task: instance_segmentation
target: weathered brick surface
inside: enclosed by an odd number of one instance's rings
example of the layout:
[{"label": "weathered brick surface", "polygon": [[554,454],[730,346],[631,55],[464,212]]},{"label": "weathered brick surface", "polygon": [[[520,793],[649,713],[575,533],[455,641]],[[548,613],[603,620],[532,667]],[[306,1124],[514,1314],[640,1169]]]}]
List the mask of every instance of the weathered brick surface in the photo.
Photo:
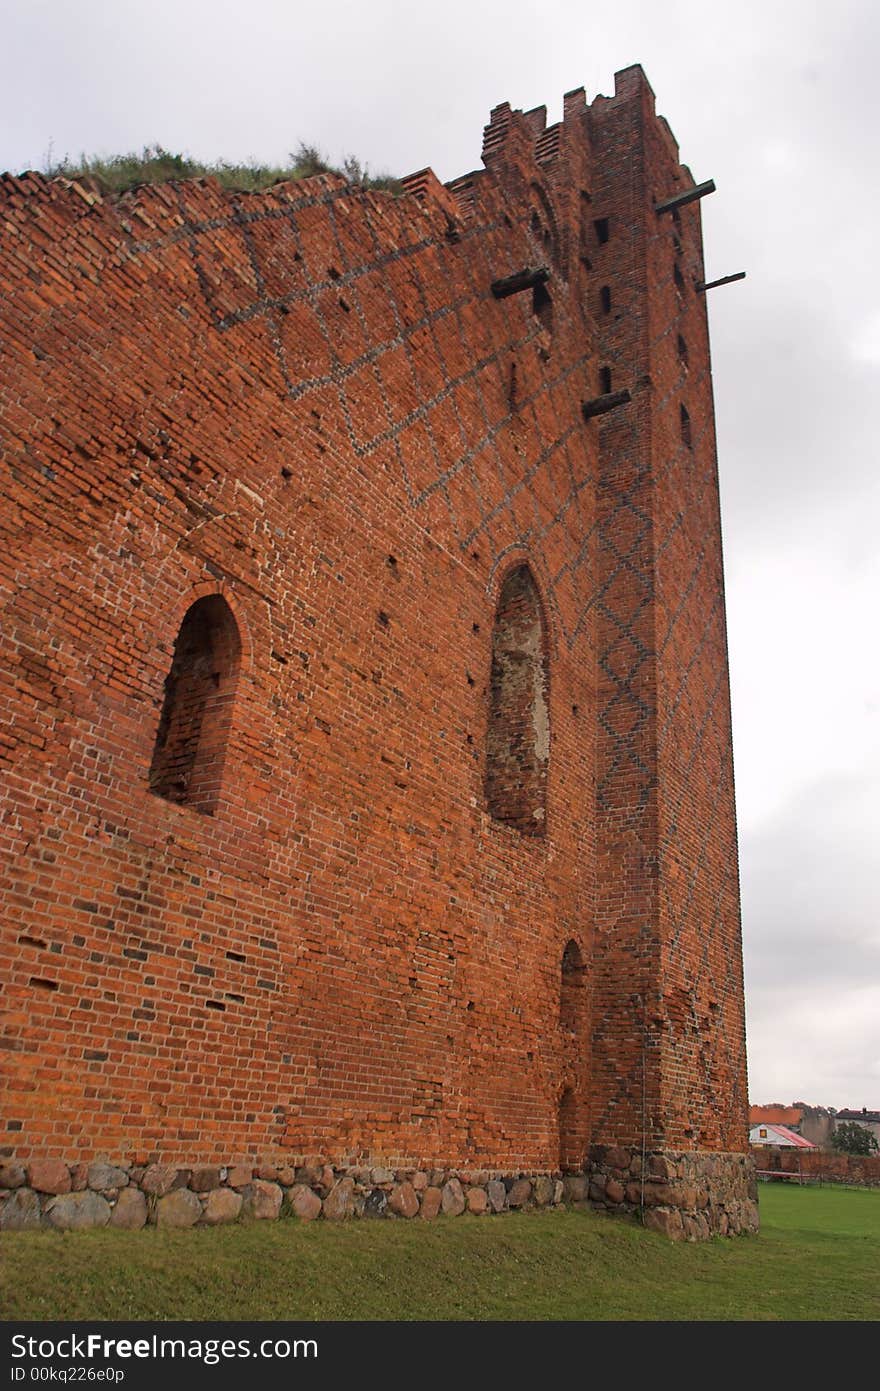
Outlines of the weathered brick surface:
[{"label": "weathered brick surface", "polygon": [[[659,218],[652,203],[691,182],[639,69],[625,70],[611,99],[569,94],[560,126],[499,106],[485,135],[485,169],[442,189],[429,171],[409,180],[405,197],[359,191],[328,175],[256,195],[224,193],[212,180],[145,188],[111,201],[39,174],[1,180],[2,495],[0,705],[4,1118],[0,1158],[239,1168],[244,1172],[350,1163],[419,1169],[462,1164],[508,1174],[580,1169],[589,1144],[737,1151],[745,1149],[744,1033],[724,613],[710,376],[698,204]],[[538,263],[552,271],[545,290],[492,298],[491,281]],[[629,388],[632,404],[585,423],[580,404],[607,389]],[[563,955],[582,973],[561,1012]]]}]

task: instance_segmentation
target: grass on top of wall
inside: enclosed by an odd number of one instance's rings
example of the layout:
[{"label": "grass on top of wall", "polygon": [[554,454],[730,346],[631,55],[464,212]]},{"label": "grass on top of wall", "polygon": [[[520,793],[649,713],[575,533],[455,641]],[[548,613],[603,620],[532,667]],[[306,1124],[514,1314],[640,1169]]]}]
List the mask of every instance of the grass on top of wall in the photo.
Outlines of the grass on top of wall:
[{"label": "grass on top of wall", "polygon": [[374,175],[356,157],[347,157],[339,167],[331,164],[315,146],[300,142],[298,149],[290,154],[286,165],[265,165],[252,160],[245,163],[233,163],[221,160],[211,163],[195,160],[186,155],[167,151],[160,145],[145,148],[141,153],[134,152],[105,156],[82,154],[76,161],[68,156],[58,162],[47,155],[45,172],[49,178],[62,177],[86,182],[103,194],[121,194],[142,185],[210,177],[216,179],[225,189],[255,193],[282,181],[297,180],[324,173],[338,173],[354,186],[400,193],[403,185],[393,176],[385,172]]},{"label": "grass on top of wall", "polygon": [[0,1303],[6,1320],[623,1320],[875,1320],[880,1318],[880,1192],[790,1187],[776,1184],[761,1186],[761,1235],[677,1245],[630,1222],[585,1211],[539,1212],[483,1218],[302,1224],[295,1219],[183,1231],[172,1230],[3,1233],[0,1266]]}]

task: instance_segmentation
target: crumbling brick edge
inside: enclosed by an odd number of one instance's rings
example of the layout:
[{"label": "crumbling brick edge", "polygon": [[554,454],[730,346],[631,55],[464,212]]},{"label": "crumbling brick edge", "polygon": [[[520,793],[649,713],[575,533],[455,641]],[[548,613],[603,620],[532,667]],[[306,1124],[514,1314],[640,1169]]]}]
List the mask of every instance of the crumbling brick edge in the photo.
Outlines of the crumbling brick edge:
[{"label": "crumbling brick edge", "polygon": [[644,1225],[674,1239],[694,1241],[758,1231],[757,1192],[753,1161],[743,1154],[649,1152],[624,1147],[593,1146],[583,1175],[537,1174],[493,1175],[481,1169],[394,1169],[377,1166],[336,1167],[316,1161],[294,1166],[240,1163],[189,1168],[166,1164],[135,1165],[103,1161],[69,1164],[59,1160],[35,1160],[24,1166],[10,1161],[0,1165],[0,1230],[44,1229],[75,1230],[107,1226],[137,1231],[148,1224],[179,1228],[220,1225],[240,1219],[271,1220],[287,1215],[303,1220],[365,1218],[431,1219],[438,1216],[489,1215],[518,1210],[587,1205],[615,1212],[643,1213]]}]

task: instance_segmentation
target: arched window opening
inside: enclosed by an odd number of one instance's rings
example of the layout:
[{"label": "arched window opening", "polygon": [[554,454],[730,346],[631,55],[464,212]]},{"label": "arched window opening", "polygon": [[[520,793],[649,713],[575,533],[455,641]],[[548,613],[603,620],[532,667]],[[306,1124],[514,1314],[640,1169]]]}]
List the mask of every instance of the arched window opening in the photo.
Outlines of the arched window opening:
[{"label": "arched window opening", "polygon": [[682,441],[688,448],[692,448],[692,441],[691,424],[689,414],[685,406],[681,403],[680,408],[680,428]]},{"label": "arched window opening", "polygon": [[507,577],[500,594],[493,630],[489,720],[487,738],[486,796],[489,813],[497,820],[516,828],[523,834],[542,836],[546,828],[546,789],[550,744],[547,656],[540,596],[528,565],[521,565]]},{"label": "arched window opening", "polygon": [[155,743],[149,777],[150,791],[166,800],[186,805],[203,814],[213,814],[219,796],[241,652],[240,636],[234,616],[222,596],[213,594],[196,601],[185,614],[176,640],[171,667],[165,682],[165,695]]},{"label": "arched window opening", "polygon": [[572,1087],[566,1087],[561,1094],[558,1108],[559,1166],[562,1173],[583,1172],[586,1146],[575,1092]]},{"label": "arched window opening", "polygon": [[580,949],[573,939],[567,943],[563,953],[561,967],[560,1020],[561,1029],[569,1033],[582,1034],[584,989],[585,985],[585,969]]}]

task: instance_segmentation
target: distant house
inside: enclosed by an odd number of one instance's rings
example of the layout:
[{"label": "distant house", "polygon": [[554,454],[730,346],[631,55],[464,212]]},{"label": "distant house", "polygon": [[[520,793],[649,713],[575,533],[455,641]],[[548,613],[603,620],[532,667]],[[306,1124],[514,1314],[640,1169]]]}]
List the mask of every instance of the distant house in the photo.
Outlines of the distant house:
[{"label": "distant house", "polygon": [[816,1147],[823,1148],[829,1145],[833,1127],[833,1116],[826,1107],[812,1106],[805,1103],[796,1103],[790,1106],[775,1104],[764,1106],[751,1106],[749,1110],[749,1127],[773,1125],[782,1125],[808,1140]]},{"label": "distant house", "polygon": [[785,1125],[777,1124],[759,1124],[751,1126],[749,1137],[750,1146],[773,1146],[813,1150],[818,1148],[809,1141]]},{"label": "distant house", "polygon": [[880,1145],[880,1111],[874,1111],[863,1108],[860,1110],[844,1109],[837,1112],[835,1116],[835,1123],[854,1122],[860,1125],[872,1133]]}]

